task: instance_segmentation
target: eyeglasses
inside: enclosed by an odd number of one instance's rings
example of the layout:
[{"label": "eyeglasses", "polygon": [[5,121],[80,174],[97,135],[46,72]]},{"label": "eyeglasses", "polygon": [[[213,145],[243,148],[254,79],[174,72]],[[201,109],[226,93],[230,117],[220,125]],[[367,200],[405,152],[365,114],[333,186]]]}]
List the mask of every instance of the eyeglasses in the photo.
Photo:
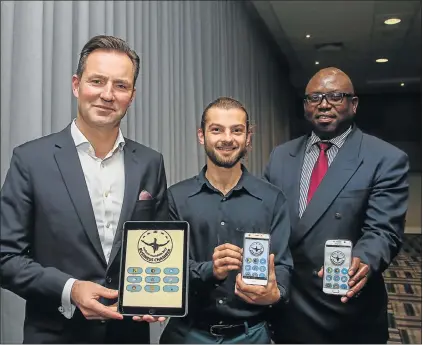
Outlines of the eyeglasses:
[{"label": "eyeglasses", "polygon": [[356,96],[354,94],[338,92],[330,92],[328,93],[318,93],[306,94],[304,97],[304,102],[305,100],[308,104],[317,105],[321,104],[322,103],[324,97],[329,103],[334,104],[341,104],[345,96],[346,97],[352,97]]}]

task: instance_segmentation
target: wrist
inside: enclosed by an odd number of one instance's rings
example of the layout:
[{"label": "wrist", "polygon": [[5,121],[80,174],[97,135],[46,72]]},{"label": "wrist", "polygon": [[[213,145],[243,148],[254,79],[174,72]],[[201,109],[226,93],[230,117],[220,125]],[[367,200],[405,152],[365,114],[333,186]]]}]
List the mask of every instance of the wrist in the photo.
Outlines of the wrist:
[{"label": "wrist", "polygon": [[70,296],[71,302],[72,304],[76,305],[77,301],[76,301],[77,299],[75,295],[77,295],[77,291],[82,281],[78,280],[76,280],[73,284],[71,290]]}]

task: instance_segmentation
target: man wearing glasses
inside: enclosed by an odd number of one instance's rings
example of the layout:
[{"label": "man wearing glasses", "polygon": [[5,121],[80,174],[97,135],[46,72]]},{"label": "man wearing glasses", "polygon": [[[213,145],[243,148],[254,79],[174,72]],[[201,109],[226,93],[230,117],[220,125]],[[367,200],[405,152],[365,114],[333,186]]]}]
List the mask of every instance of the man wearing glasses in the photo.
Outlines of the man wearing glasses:
[{"label": "man wearing glasses", "polygon": [[[305,117],[312,130],[310,134],[276,147],[273,151],[265,171],[265,179],[283,190],[290,205],[290,218],[292,226],[290,247],[294,262],[289,304],[272,310],[270,325],[275,343],[386,343],[388,339],[387,304],[387,295],[382,274],[401,248],[407,206],[408,190],[407,176],[409,167],[407,155],[393,146],[375,137],[363,133],[354,123],[358,102],[351,80],[345,73],[335,68],[325,68],[314,75],[307,85],[304,100]],[[327,294],[322,291],[323,285],[336,282],[323,281],[324,247],[326,240],[350,240],[353,244],[351,264],[346,284],[349,291],[343,296]]]}]

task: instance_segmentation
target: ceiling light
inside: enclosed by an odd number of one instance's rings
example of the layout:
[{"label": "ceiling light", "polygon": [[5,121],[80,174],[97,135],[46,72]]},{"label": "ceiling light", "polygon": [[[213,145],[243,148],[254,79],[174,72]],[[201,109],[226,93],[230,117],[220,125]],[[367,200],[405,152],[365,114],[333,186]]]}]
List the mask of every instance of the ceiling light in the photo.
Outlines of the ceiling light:
[{"label": "ceiling light", "polygon": [[311,36],[312,35],[308,34],[307,33],[306,38],[310,38]]},{"label": "ceiling light", "polygon": [[403,87],[405,86],[405,83],[403,83],[399,84]]},{"label": "ceiling light", "polygon": [[380,63],[384,63],[388,62],[388,59],[386,58],[380,58],[375,60],[377,61],[375,62]]},{"label": "ceiling light", "polygon": [[315,61],[315,64],[318,65],[319,65],[319,61]]},{"label": "ceiling light", "polygon": [[397,24],[401,22],[401,19],[397,18],[390,18],[386,20],[383,22],[387,25],[393,25]]}]

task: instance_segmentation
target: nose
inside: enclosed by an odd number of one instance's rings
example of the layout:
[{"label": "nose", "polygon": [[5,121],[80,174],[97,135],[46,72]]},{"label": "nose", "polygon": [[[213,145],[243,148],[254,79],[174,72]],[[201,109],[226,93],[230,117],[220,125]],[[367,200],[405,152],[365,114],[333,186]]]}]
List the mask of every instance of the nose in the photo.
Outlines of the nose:
[{"label": "nose", "polygon": [[224,141],[228,142],[232,142],[233,139],[231,130],[229,129],[227,129],[224,134]]},{"label": "nose", "polygon": [[112,85],[108,84],[106,84],[103,89],[100,96],[104,101],[109,102],[113,101],[114,98],[112,90]]},{"label": "nose", "polygon": [[322,100],[318,107],[320,108],[318,109],[329,109],[333,106],[327,101],[326,96],[323,96]]}]

